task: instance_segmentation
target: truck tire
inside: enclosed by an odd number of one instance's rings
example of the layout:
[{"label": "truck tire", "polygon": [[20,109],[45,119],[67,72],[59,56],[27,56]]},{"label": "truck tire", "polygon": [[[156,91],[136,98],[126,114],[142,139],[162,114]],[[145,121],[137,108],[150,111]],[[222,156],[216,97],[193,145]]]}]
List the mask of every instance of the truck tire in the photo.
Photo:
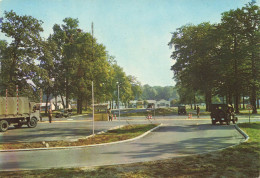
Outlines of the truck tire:
[{"label": "truck tire", "polygon": [[0,123],[0,132],[4,132],[8,130],[9,124],[6,120],[1,120]]},{"label": "truck tire", "polygon": [[32,117],[30,120],[30,121],[27,122],[27,126],[30,128],[35,128],[37,125],[37,118],[36,117]]}]

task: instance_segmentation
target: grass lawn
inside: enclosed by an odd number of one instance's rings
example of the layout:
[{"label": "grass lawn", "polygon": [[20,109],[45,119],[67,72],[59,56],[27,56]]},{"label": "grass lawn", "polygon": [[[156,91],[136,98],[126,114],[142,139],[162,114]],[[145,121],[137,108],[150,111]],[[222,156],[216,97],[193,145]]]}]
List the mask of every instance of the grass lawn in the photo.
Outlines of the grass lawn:
[{"label": "grass lawn", "polygon": [[239,127],[245,131],[250,137],[249,141],[233,147],[224,150],[201,155],[182,157],[159,161],[112,166],[103,166],[90,169],[84,168],[57,169],[41,170],[28,171],[10,172],[0,172],[0,177],[98,177],[96,178],[105,177],[131,177],[135,178],[142,177],[251,177],[259,177],[260,165],[260,132],[259,134],[260,126],[260,122],[257,123],[247,123],[239,124]]},{"label": "grass lawn", "polygon": [[68,141],[51,141],[47,142],[44,144],[41,142],[21,143],[16,143],[0,144],[0,149],[2,150],[15,149],[38,148],[46,148],[46,143],[48,143],[49,147],[59,147],[76,146],[80,146],[97,144],[106,143],[124,140],[129,139],[136,137],[157,126],[156,124],[141,124],[139,125],[128,125],[118,129],[110,130],[104,133],[96,135],[95,136],[84,139],[80,139],[77,141],[70,142]]},{"label": "grass lawn", "polygon": [[[177,108],[158,108],[156,109],[155,110],[155,116],[167,116],[179,113],[177,112]],[[152,115],[153,117],[154,115],[154,110],[150,110],[146,109],[148,110],[143,112],[129,113],[123,113],[119,114],[123,117],[136,116],[147,116],[148,114],[148,113]]]}]

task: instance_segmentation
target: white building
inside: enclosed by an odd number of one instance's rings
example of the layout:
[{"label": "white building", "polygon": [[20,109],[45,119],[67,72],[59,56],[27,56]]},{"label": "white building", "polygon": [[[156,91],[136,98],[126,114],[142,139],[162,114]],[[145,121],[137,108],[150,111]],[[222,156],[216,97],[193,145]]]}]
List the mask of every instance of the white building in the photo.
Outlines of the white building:
[{"label": "white building", "polygon": [[156,104],[156,108],[161,108],[170,107],[170,101],[164,100],[159,100],[161,101],[157,101]]}]

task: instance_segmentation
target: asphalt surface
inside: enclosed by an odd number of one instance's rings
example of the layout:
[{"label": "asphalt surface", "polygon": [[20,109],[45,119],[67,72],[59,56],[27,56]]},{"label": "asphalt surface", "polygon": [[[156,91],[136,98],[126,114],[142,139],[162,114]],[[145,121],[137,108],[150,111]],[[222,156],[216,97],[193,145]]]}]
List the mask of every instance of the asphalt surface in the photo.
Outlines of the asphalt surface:
[{"label": "asphalt surface", "polygon": [[[235,129],[234,125],[211,125],[210,120],[206,118],[198,119],[187,119],[183,116],[174,116],[170,117],[158,117],[151,122],[163,123],[163,126],[142,138],[134,141],[124,143],[91,147],[56,150],[27,151],[15,152],[0,152],[0,170],[15,170],[38,169],[42,169],[66,167],[82,167],[108,165],[156,160],[207,152],[216,150],[237,144],[243,141],[244,137]],[[54,127],[55,133],[63,135],[58,137],[54,136],[56,139],[64,136],[62,132],[68,130],[67,137],[73,137],[73,135],[81,136],[85,134],[85,132],[90,134],[92,123],[87,118],[82,120],[80,117],[73,120],[65,121],[58,121],[51,124],[41,123],[35,129],[21,129],[11,130],[6,133],[9,135],[14,131],[20,133],[26,130],[30,130],[30,133],[39,134],[38,132],[42,131],[47,128],[47,132],[52,129],[48,127]],[[100,130],[119,125],[127,124],[123,118],[119,121],[108,122],[96,123]],[[131,123],[147,123],[148,121],[141,117],[134,117],[128,120]],[[53,133],[52,131],[50,135],[43,134],[42,139],[46,140],[46,137],[51,138]],[[5,134],[1,134],[1,142],[3,138],[8,139]],[[73,124],[76,130],[69,131],[72,129]]]}]

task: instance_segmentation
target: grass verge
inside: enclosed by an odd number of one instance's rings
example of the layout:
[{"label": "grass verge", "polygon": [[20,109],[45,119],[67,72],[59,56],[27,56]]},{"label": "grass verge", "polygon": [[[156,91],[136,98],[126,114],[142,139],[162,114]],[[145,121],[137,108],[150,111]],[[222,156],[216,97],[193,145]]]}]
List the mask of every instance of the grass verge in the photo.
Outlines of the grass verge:
[{"label": "grass verge", "polygon": [[46,144],[48,143],[49,147],[59,147],[76,146],[80,146],[97,144],[106,143],[124,140],[134,138],[157,126],[157,124],[144,124],[142,125],[128,125],[121,128],[110,130],[104,133],[96,135],[95,136],[84,139],[80,139],[76,141],[71,142],[67,141],[51,141],[43,143],[41,142],[21,143],[16,143],[0,144],[0,149],[3,150],[17,149],[38,148],[46,148]]},{"label": "grass verge", "polygon": [[239,127],[245,131],[250,137],[249,141],[245,143],[241,143],[240,145],[220,151],[207,154],[177,158],[170,159],[166,160],[132,164],[111,166],[103,166],[91,169],[78,168],[64,169],[58,169],[40,170],[30,171],[8,172],[0,172],[0,177],[73,177],[122,177],[135,177],[133,178],[142,177],[251,177],[259,177],[260,161],[260,143],[259,136],[260,123],[259,123],[243,124],[239,124]]},{"label": "grass verge", "polygon": [[153,115],[155,114],[157,116],[163,116],[176,115],[178,113],[176,108],[159,108],[155,109],[155,113],[154,110],[147,109],[147,110],[142,112],[126,113],[122,112],[121,115],[122,117],[137,116],[147,116],[149,114]]}]

